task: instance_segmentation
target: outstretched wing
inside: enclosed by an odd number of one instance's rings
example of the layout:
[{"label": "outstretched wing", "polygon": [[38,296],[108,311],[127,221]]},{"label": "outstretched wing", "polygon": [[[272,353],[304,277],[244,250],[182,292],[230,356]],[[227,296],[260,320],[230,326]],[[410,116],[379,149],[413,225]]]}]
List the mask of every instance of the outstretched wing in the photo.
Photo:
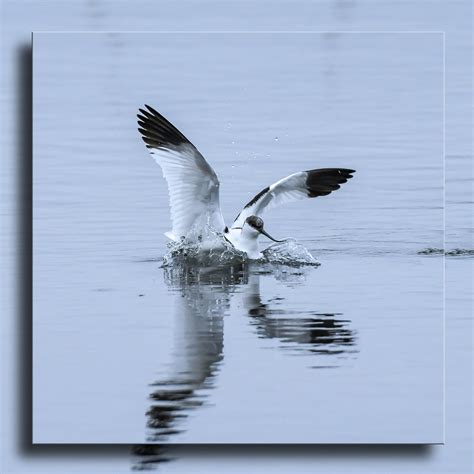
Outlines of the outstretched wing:
[{"label": "outstretched wing", "polygon": [[340,185],[347,182],[352,176],[355,170],[339,168],[324,168],[298,172],[290,175],[278,181],[264,189],[253,198],[244,208],[233,223],[232,227],[241,227],[247,218],[252,215],[260,216],[265,211],[274,207],[290,202],[307,198],[312,198],[327,195],[340,188]]},{"label": "outstretched wing", "polygon": [[223,231],[224,223],[219,203],[219,181],[215,172],[196,148],[187,138],[159,113],[147,104],[145,109],[139,109],[138,120],[139,130],[146,145],[155,160],[160,166],[168,185],[172,223],[172,231],[165,234],[172,240],[178,240],[187,234],[192,227],[198,230],[208,225],[219,231]]}]

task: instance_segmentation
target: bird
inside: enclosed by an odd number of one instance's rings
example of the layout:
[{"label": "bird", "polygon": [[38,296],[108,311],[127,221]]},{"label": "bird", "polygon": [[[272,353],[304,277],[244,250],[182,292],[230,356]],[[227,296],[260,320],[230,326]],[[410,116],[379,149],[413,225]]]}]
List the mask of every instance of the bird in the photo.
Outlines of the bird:
[{"label": "bird", "polygon": [[289,202],[328,195],[352,178],[356,170],[343,168],[321,168],[297,172],[283,178],[266,187],[257,194],[246,204],[230,226],[225,225],[219,202],[219,192],[220,182],[214,170],[194,145],[170,122],[152,107],[145,104],[137,115],[138,130],[147,148],[161,169],[168,186],[172,225],[172,229],[164,234],[170,241],[179,242],[192,231],[198,234],[206,229],[210,228],[221,234],[235,249],[246,253],[248,260],[259,260],[263,254],[259,251],[258,238],[261,234],[276,242],[283,242],[272,237],[266,230],[261,216],[265,211]]}]

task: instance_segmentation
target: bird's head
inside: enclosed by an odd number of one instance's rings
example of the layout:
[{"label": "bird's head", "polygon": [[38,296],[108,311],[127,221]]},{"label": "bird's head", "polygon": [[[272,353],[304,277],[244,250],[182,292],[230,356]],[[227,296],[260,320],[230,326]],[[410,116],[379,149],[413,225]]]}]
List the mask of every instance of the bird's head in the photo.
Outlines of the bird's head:
[{"label": "bird's head", "polygon": [[265,231],[264,227],[264,223],[263,219],[257,216],[253,215],[246,218],[243,228],[248,226],[248,231],[255,235],[256,239],[261,233],[267,237],[271,240],[275,242],[282,242],[281,240],[277,240],[272,237]]}]

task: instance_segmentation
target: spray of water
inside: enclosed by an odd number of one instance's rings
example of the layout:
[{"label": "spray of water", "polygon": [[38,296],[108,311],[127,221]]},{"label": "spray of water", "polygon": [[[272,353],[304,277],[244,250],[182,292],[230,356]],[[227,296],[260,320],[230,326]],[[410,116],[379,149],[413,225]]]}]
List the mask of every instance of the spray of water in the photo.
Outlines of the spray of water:
[{"label": "spray of water", "polygon": [[[211,228],[207,228],[205,232],[191,232],[179,242],[168,242],[168,250],[163,259],[162,267],[169,267],[179,265],[219,266],[241,264],[249,261],[246,253],[239,251],[230,244],[221,233],[215,231]],[[305,247],[294,239],[288,239],[282,242],[276,243],[263,250],[259,263],[268,263],[295,267],[304,266],[319,266],[318,262]]]}]

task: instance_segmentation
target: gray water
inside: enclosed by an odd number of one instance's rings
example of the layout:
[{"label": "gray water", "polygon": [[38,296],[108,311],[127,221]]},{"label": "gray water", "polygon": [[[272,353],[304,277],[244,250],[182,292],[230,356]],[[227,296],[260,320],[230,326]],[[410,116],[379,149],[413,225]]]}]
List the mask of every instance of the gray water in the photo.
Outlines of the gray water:
[{"label": "gray water", "polygon": [[[31,30],[181,30],[185,29],[290,30],[446,30],[446,107],[447,111],[446,198],[446,241],[448,250],[472,248],[472,119],[471,112],[472,18],[471,1],[448,3],[429,0],[409,2],[377,2],[362,0],[308,2],[304,0],[254,3],[238,0],[222,4],[212,0],[156,3],[140,0],[132,3],[86,0],[65,3],[56,1],[8,1],[2,2],[2,123],[4,132],[1,137],[2,151],[1,198],[2,212],[2,382],[2,466],[6,472],[30,473],[37,472],[128,472],[130,468],[129,446],[105,447],[31,446],[30,422],[29,347],[30,341],[27,284],[29,272],[18,266],[16,259],[25,248],[23,226],[18,227],[17,216],[27,211],[28,177],[21,177],[29,158],[26,134],[29,128],[24,108],[29,96],[21,46],[29,43]],[[360,447],[256,448],[173,448],[173,462],[160,465],[163,472],[282,472],[427,472],[466,473],[472,471],[472,282],[472,260],[455,256],[446,259],[446,445],[422,449]],[[137,453],[147,466],[157,449],[139,448]],[[71,411],[65,419],[77,428],[77,419]],[[162,254],[155,247],[162,241],[160,235],[153,244],[153,256]],[[435,252],[426,259],[443,259]],[[70,400],[72,392],[65,395],[60,403]],[[201,150],[200,136],[192,137]],[[98,408],[89,406],[92,412],[101,416]],[[188,135],[188,123],[183,124],[183,131]],[[435,246],[425,242],[422,250]],[[137,147],[133,160],[141,155]],[[238,201],[231,201],[232,213]],[[149,168],[155,178],[156,169]],[[146,67],[154,64],[153,57]],[[145,418],[142,410],[137,416]]]},{"label": "gray water", "polygon": [[[34,36],[34,441],[44,443],[438,443],[443,441],[443,258],[419,254],[424,248],[443,248],[443,74],[442,35],[432,34],[38,34]],[[179,127],[213,165],[221,181],[222,208],[228,222],[259,189],[294,171],[317,167],[343,166],[357,170],[354,178],[333,195],[274,210],[265,216],[266,228],[278,238],[293,236],[321,262],[320,268],[246,265],[213,271],[200,268],[163,270],[159,263],[166,250],[164,233],[170,226],[166,183],[137,135],[135,113],[144,102],[152,104]]]},{"label": "gray water", "polygon": [[[433,34],[37,34],[34,41],[34,441],[45,443],[179,443],[371,443],[435,443],[443,441],[443,258],[417,254],[426,247],[443,248],[443,125],[442,36]],[[136,109],[146,102],[156,107],[190,138],[213,165],[221,180],[222,208],[227,219],[264,186],[292,172],[315,167],[342,166],[358,170],[353,180],[333,195],[273,211],[266,216],[266,228],[278,237],[294,236],[319,260],[321,267],[306,269],[252,265],[215,272],[196,268],[184,272],[160,269],[159,260],[166,251],[164,233],[170,227],[166,183],[138,137],[135,121]]]}]

